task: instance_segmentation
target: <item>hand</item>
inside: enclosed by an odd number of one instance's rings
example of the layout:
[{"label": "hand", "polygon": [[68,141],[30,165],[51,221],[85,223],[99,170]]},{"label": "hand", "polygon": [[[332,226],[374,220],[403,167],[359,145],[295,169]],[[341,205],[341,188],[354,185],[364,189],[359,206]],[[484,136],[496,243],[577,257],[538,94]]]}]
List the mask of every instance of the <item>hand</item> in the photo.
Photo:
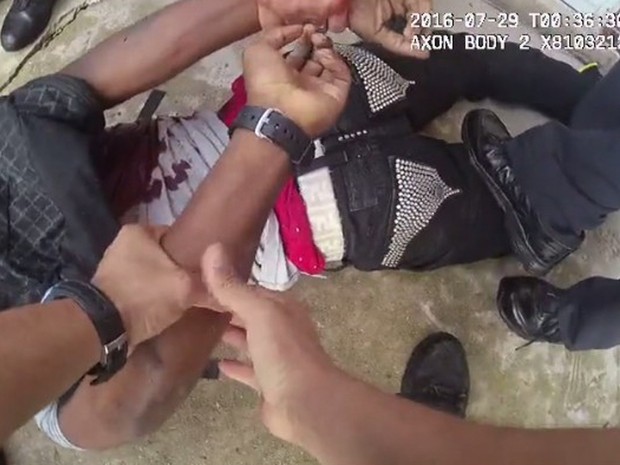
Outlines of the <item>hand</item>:
[{"label": "hand", "polygon": [[270,28],[287,24],[313,24],[320,27],[327,25],[332,32],[341,32],[345,30],[348,25],[348,9],[350,0],[258,0],[259,14],[259,18],[263,28]]},{"label": "hand", "polygon": [[298,430],[302,427],[294,422],[299,417],[298,413],[309,400],[308,396],[316,394],[321,382],[333,379],[331,375],[338,372],[321,346],[316,330],[305,308],[299,303],[281,293],[276,293],[254,286],[248,286],[239,278],[220,244],[208,248],[203,260],[203,269],[206,285],[223,310],[231,312],[244,329],[231,327],[224,336],[224,341],[250,356],[251,364],[246,364],[236,361],[223,361],[220,365],[221,371],[228,377],[244,384],[260,392],[263,400],[262,413],[263,422],[274,435],[290,442],[296,442]]},{"label": "hand", "polygon": [[[421,30],[412,28],[411,14],[416,13],[426,13],[432,11],[432,0],[353,0],[349,13],[349,25],[353,31],[366,41],[377,43],[392,52],[407,56],[413,56],[419,58],[428,58],[428,51],[421,51],[412,47],[413,36],[421,34]],[[407,25],[402,35],[393,31],[387,26],[389,21],[399,16],[406,18]]]},{"label": "hand", "polygon": [[181,318],[190,307],[207,305],[207,293],[199,276],[192,276],[176,265],[161,248],[160,241],[167,228],[148,228],[132,224],[123,228],[112,245],[106,251],[92,282],[111,299],[121,314],[131,347],[158,335]]},{"label": "hand", "polygon": [[342,112],[347,101],[351,80],[350,70],[332,48],[315,49],[309,61],[300,70],[286,61],[280,50],[285,46],[302,37],[307,41],[314,31],[313,26],[286,26],[265,32],[261,40],[246,49],[244,56],[244,73],[248,95],[248,103],[252,105],[276,108],[294,121],[312,138],[319,137],[336,123]]}]

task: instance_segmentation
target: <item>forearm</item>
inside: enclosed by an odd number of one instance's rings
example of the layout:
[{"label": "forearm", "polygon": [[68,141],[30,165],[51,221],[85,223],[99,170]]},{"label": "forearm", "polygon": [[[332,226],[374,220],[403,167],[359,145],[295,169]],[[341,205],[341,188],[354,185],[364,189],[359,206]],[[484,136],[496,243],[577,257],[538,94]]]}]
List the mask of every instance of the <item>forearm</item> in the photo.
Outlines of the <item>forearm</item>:
[{"label": "forearm", "polygon": [[191,203],[164,239],[163,245],[173,256],[176,261],[187,269],[199,270],[202,255],[208,246],[218,242],[226,245],[241,274],[248,278],[251,266],[266,220],[285,181],[290,174],[288,158],[284,151],[267,141],[258,139],[251,131],[238,130],[232,140],[225,155],[218,163],[209,178],[200,186]]},{"label": "forearm", "polygon": [[[70,440],[80,447],[98,449],[116,446],[154,431],[169,417],[192,390],[207,364],[212,350],[219,340],[228,322],[228,316],[202,311],[189,312],[182,320],[162,335],[137,349],[122,372],[97,390],[84,383],[61,412],[61,425],[64,433]],[[250,132],[239,130],[233,138],[226,152],[196,193],[190,204],[165,237],[163,246],[175,261],[187,268],[198,269],[203,252],[211,243],[221,242],[228,245],[239,269],[247,277],[268,214],[289,172],[288,156],[273,144],[258,139]]]},{"label": "forearm", "polygon": [[489,464],[498,465],[517,465],[525,463],[552,465],[610,465],[616,463],[620,453],[620,430],[530,430],[487,426],[465,421],[427,408],[396,396],[385,393],[338,372],[328,375],[329,380],[313,388],[317,395],[306,397],[293,417],[297,426],[292,439],[317,458],[324,465],[398,465],[402,464],[469,465]]},{"label": "forearm", "polygon": [[[31,306],[4,312],[0,316],[0,388],[0,444],[2,444],[9,434],[27,421],[39,410],[51,401],[62,395],[72,384],[97,363],[101,354],[101,344],[92,323],[76,304],[68,300],[64,300],[44,305]],[[81,347],[77,352],[74,347]]]},{"label": "forearm", "polygon": [[206,362],[219,341],[227,323],[227,319],[218,314],[200,309],[190,310],[184,318],[158,337],[139,346],[131,356],[123,370],[107,383],[92,387],[88,379],[84,380],[72,397],[61,409],[59,419],[62,432],[73,443],[84,449],[101,450],[115,447],[138,439],[156,430],[189,394],[204,370]]},{"label": "forearm", "polygon": [[68,66],[63,72],[84,79],[91,84],[107,105],[112,106],[163,83],[204,57],[259,30],[256,0],[181,0],[157,12],[136,24],[113,35],[84,56]]}]

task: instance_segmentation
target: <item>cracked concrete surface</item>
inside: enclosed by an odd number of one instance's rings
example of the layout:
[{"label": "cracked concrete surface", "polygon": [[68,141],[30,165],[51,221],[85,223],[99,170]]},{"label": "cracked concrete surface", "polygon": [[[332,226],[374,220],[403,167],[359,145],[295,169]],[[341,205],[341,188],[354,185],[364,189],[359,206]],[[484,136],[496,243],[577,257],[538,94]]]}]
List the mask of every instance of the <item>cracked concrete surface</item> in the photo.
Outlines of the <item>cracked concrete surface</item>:
[{"label": "cracked concrete surface", "polygon": [[[462,338],[468,351],[473,379],[470,418],[501,424],[544,427],[581,425],[593,427],[618,426],[619,375],[617,351],[573,355],[558,347],[537,345],[515,352],[521,341],[510,335],[494,311],[494,295],[501,276],[522,273],[515,261],[506,259],[422,274],[387,272],[365,274],[351,270],[329,275],[327,280],[306,279],[296,288],[297,294],[312,304],[326,347],[342,367],[391,392],[396,392],[404,364],[413,345],[431,331],[447,330]],[[301,452],[269,437],[259,425],[254,394],[229,382],[201,383],[183,407],[158,433],[141,442],[112,452],[82,454],[55,449],[31,424],[19,431],[8,444],[12,464],[58,464],[119,465],[145,463],[160,465],[173,463],[225,465],[308,464],[315,462]],[[113,32],[167,3],[171,0],[60,0],[52,27],[33,49],[14,55],[0,54],[0,84],[5,93],[35,77],[58,69]],[[237,44],[206,59],[164,86],[169,94],[159,113],[190,110],[204,103],[215,110],[228,96],[228,84],[240,72],[239,53],[243,44]],[[561,286],[595,274],[616,277],[620,274],[620,218],[614,216],[601,231],[591,234],[584,247],[549,277]],[[453,141],[458,140],[461,119],[471,105],[462,103],[432,125],[428,133]],[[486,103],[504,118],[515,135],[545,120],[532,112]],[[479,1],[436,0],[438,10],[487,10],[491,7]],[[139,97],[107,114],[113,120],[130,120],[144,97]],[[573,58],[562,54],[559,58],[578,65]],[[8,8],[8,2],[0,3],[0,15]]]}]

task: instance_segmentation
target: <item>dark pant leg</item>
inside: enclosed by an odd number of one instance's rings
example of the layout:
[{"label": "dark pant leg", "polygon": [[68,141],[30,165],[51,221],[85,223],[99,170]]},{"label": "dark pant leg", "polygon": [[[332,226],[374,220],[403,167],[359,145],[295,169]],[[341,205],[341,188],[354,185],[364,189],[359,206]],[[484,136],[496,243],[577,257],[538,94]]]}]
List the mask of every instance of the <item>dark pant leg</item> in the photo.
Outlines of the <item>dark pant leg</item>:
[{"label": "dark pant leg", "polygon": [[571,123],[571,127],[575,129],[586,130],[596,129],[597,130],[617,130],[620,126],[620,63],[617,63],[608,74],[593,87],[587,94],[577,107],[573,116]]},{"label": "dark pant leg", "polygon": [[[508,104],[520,105],[540,112],[552,118],[568,124],[575,108],[597,81],[598,73],[581,74],[566,63],[548,57],[539,50],[521,50],[517,43],[508,43],[505,50],[465,50],[465,39],[468,34],[453,34],[454,47],[450,49],[433,51],[428,59],[422,60],[397,55],[371,44],[364,44],[365,48],[374,53],[402,76],[415,82],[408,94],[408,116],[415,130],[423,128],[434,119],[449,110],[457,101],[464,99],[475,101],[490,98]],[[445,35],[450,33],[440,31],[435,34]]]},{"label": "dark pant leg", "polygon": [[[620,209],[620,63],[611,72],[593,88],[577,108],[570,128],[554,122],[533,129],[514,139],[506,145],[507,153],[518,181],[543,222],[560,232],[576,234],[595,228],[603,222],[608,214]],[[595,121],[600,128],[594,128],[590,121]]]},{"label": "dark pant leg", "polygon": [[555,120],[568,124],[579,105],[594,87],[600,78],[600,74],[595,70],[589,73],[581,73],[566,63],[549,57],[538,49],[522,50],[518,44],[508,43],[505,50],[485,50],[469,52],[484,61],[486,69],[486,80],[481,84],[485,87],[483,96],[504,103],[523,106],[537,111]]},{"label": "dark pant leg", "polygon": [[559,322],[562,341],[569,350],[593,350],[608,349],[620,345],[620,281],[606,278],[592,278],[581,282],[569,289],[561,299],[559,305]]},{"label": "dark pant leg", "polygon": [[484,183],[470,164],[462,144],[450,145],[442,141],[411,134],[355,141],[340,149],[356,155],[345,164],[334,166],[330,169],[344,231],[347,261],[360,270],[369,271],[388,268],[424,271],[451,265],[474,262],[510,254],[510,248],[504,225],[504,215]]}]

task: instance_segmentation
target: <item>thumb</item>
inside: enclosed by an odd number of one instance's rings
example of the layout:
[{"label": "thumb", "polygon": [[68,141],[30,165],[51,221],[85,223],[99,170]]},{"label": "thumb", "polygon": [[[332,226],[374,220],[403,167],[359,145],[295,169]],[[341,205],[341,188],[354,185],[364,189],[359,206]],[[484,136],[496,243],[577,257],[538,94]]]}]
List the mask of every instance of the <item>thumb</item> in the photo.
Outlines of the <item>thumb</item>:
[{"label": "thumb", "polygon": [[429,54],[427,51],[418,50],[414,47],[411,39],[408,39],[403,35],[390,30],[384,26],[377,32],[375,37],[371,40],[379,44],[389,51],[399,55],[413,57],[421,59],[428,58]]},{"label": "thumb", "polygon": [[284,24],[284,20],[278,15],[268,8],[269,7],[259,5],[259,10],[258,8],[259,16],[259,21],[263,29],[265,29],[279,26]]},{"label": "thumb", "polygon": [[256,289],[252,286],[247,285],[241,278],[234,267],[232,261],[221,244],[216,244],[209,247],[205,253],[202,260],[202,269],[204,281],[211,294],[223,308],[218,310],[230,312],[238,316],[244,323],[249,312],[256,308],[257,302],[260,298],[257,294]]},{"label": "thumb", "polygon": [[328,23],[328,27],[330,32],[341,33],[345,31],[348,26],[348,12],[346,9],[334,14],[329,18]]}]

